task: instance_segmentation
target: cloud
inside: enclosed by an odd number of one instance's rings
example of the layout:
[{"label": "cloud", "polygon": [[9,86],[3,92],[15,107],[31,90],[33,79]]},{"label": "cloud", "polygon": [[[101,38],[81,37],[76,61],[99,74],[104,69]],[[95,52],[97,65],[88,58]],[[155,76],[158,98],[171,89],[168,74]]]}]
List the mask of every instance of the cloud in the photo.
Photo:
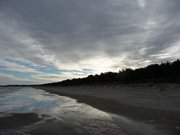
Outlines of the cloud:
[{"label": "cloud", "polygon": [[140,7],[144,8],[146,5],[146,0],[137,0],[138,3]]},{"label": "cloud", "polygon": [[179,0],[150,0],[152,1],[144,0],[90,0],[92,1],[86,0],[55,0],[51,1],[47,0],[33,0],[29,1],[21,0],[2,0],[0,3],[0,72],[5,72],[4,68],[6,68],[6,74],[15,76],[17,79],[18,75],[12,72],[24,73],[31,80],[35,80],[38,82],[43,82],[75,77],[81,77],[92,74],[108,71],[116,71],[128,67],[136,68],[147,65],[147,64],[156,63],[166,60],[172,60],[178,58],[179,56],[177,51],[179,47],[180,26],[179,22],[180,18],[179,16],[180,4]]},{"label": "cloud", "polygon": [[12,75],[10,75],[6,73],[0,73],[0,85],[4,85],[15,84],[13,85],[20,84],[34,84],[41,83],[41,81],[37,80],[31,80],[23,78],[19,78]]}]

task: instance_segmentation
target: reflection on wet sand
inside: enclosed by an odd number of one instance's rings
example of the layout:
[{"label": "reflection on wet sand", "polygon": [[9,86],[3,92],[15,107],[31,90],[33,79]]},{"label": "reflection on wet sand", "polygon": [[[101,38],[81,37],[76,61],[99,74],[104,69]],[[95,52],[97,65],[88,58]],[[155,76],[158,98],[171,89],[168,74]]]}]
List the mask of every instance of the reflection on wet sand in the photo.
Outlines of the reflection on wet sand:
[{"label": "reflection on wet sand", "polygon": [[0,118],[0,134],[15,134],[19,135],[24,134],[40,135],[45,134],[60,135],[58,134],[69,135],[137,135],[166,135],[155,128],[151,125],[140,123],[133,121],[121,116],[108,113],[101,111],[86,104],[76,102],[76,100],[70,98],[48,93],[42,90],[31,88],[19,88],[21,89],[12,90],[5,93],[2,89],[3,93],[3,96],[0,96],[0,111],[2,114]]}]

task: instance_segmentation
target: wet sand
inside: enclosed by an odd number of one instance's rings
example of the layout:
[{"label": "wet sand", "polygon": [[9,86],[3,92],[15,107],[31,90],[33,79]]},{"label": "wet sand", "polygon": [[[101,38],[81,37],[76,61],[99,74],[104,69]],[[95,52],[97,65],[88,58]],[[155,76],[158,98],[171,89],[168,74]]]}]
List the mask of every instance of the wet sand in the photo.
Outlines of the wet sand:
[{"label": "wet sand", "polygon": [[[41,134],[50,135],[60,135],[58,134],[67,135],[128,135],[132,135],[136,134],[143,135],[151,135],[152,131],[154,135],[166,135],[159,130],[153,129],[152,125],[145,124],[130,120],[124,117],[115,115],[105,112],[83,103],[78,103],[75,99],[50,93],[40,89],[36,89],[28,87],[19,87],[18,89],[15,87],[8,91],[2,88],[0,91],[1,95],[0,96],[1,105],[0,110],[0,135],[43,135]],[[147,133],[140,130],[141,128],[145,128],[150,132]],[[135,125],[139,125],[138,127]]]},{"label": "wet sand", "polygon": [[[24,88],[17,90],[15,89],[1,95],[1,109],[0,118],[0,135],[43,135],[41,134],[58,135],[60,134],[65,135],[180,135],[180,126],[179,99],[179,86],[176,85],[160,86],[164,88],[163,92],[159,90],[159,86],[151,86],[147,85],[131,86],[97,86],[99,87],[92,86],[70,87],[38,87],[38,89],[28,88]],[[165,105],[160,106],[163,103],[168,103]],[[168,89],[173,88],[173,91]],[[148,91],[152,89],[151,93]]]},{"label": "wet sand", "polygon": [[[37,114],[33,113],[17,113],[15,114],[10,114],[6,116],[1,117],[0,120],[0,135],[58,135],[62,134],[65,135],[80,135],[80,134],[68,125],[66,125],[57,120],[50,118],[52,119],[48,119],[48,117],[49,116],[44,116],[39,117]],[[46,117],[47,117],[47,119],[45,118]]]},{"label": "wet sand", "polygon": [[[61,121],[51,119],[49,120],[48,120],[44,123],[43,124],[35,125],[33,129],[30,129],[32,130],[28,129],[29,130],[31,131],[27,132],[31,135],[62,135],[60,134],[65,135],[79,135],[81,134],[77,132],[74,128],[73,126],[72,128],[68,125],[64,125],[66,124],[59,122]],[[87,135],[89,135],[88,133]]]},{"label": "wet sand", "polygon": [[[90,87],[86,87],[68,87],[38,87],[45,90],[47,90],[46,91],[58,94],[62,96],[66,96],[71,97],[78,100],[78,102],[80,102],[88,104],[94,107],[107,112],[116,114],[140,121],[150,124],[156,125],[156,127],[170,133],[171,134],[180,134],[180,113],[179,109],[180,109],[180,104],[179,104],[179,108],[172,106],[172,108],[162,108],[154,107],[156,108],[149,107],[150,105],[146,107],[141,105],[137,106],[134,105],[127,102],[127,104],[125,103],[120,103],[121,99],[117,101],[117,96],[114,100],[110,94],[111,98],[106,98],[109,96],[108,95],[105,90],[103,94],[102,88],[99,88],[102,94],[103,95],[99,96],[98,91],[96,96],[94,93],[89,92],[85,92],[83,93],[78,91],[78,89],[83,89],[86,91],[91,91],[86,89],[94,89],[98,90],[98,88],[94,88],[94,86]],[[158,94],[160,92],[161,94],[161,89],[165,90],[169,88],[174,88],[179,89],[179,86],[173,86],[173,87],[168,85],[168,87],[161,85],[156,86],[152,86],[148,84],[142,85],[144,86],[131,86],[131,87],[136,89],[140,87],[144,87],[145,88],[150,87],[150,89],[156,88],[158,90]],[[105,89],[113,89],[113,87],[111,86],[106,86]],[[176,103],[175,101],[176,106],[178,105],[177,101]],[[163,100],[160,102],[163,104]],[[110,92],[113,93],[113,90]],[[166,106],[167,105],[162,105],[162,106]],[[102,96],[105,95],[104,97]]]},{"label": "wet sand", "polygon": [[4,117],[0,117],[0,130],[3,129],[17,129],[23,127],[21,126],[26,126],[39,121],[42,119],[36,114],[34,113],[28,113],[22,114],[18,113],[10,114],[4,114],[0,113],[2,114],[0,115]]}]

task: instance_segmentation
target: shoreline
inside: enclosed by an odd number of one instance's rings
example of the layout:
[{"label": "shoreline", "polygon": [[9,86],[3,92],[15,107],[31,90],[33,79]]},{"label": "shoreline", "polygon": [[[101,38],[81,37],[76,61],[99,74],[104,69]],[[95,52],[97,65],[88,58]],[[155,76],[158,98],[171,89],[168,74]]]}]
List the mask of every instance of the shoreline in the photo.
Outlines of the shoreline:
[{"label": "shoreline", "polygon": [[[135,106],[131,104],[126,103],[122,103],[119,101],[115,99],[111,98],[107,98],[107,96],[103,97],[104,96],[95,95],[90,92],[88,94],[87,92],[83,93],[79,94],[81,93],[76,89],[81,89],[85,86],[79,87],[63,87],[55,86],[57,87],[49,86],[39,86],[34,88],[37,88],[42,89],[48,92],[60,95],[61,96],[65,96],[70,97],[75,99],[79,102],[87,104],[104,111],[111,113],[120,115],[131,118],[132,119],[143,121],[150,123],[153,123],[154,121],[157,123],[170,124],[174,126],[176,125],[180,126],[180,112],[178,107],[177,110],[166,110],[159,108],[152,108],[140,106]],[[113,89],[109,86],[106,86],[106,89]],[[73,94],[72,90],[73,88],[75,92]],[[146,88],[146,85],[149,87],[149,84],[146,84],[145,85]],[[94,86],[89,86],[93,89]],[[135,86],[131,86],[129,87],[133,87]],[[70,91],[67,90],[70,89]],[[88,85],[88,87],[87,90],[89,87]]]},{"label": "shoreline", "polygon": [[134,121],[141,122],[147,124],[152,125],[156,128],[161,130],[170,135],[180,135],[180,84],[130,84],[128,85],[116,85],[112,86],[108,85],[104,86],[77,86],[65,87],[53,86],[33,87],[36,88],[41,89],[46,91],[52,93],[62,96],[66,96],[77,100],[77,102],[84,103],[103,111],[108,113],[117,115],[122,116]]}]

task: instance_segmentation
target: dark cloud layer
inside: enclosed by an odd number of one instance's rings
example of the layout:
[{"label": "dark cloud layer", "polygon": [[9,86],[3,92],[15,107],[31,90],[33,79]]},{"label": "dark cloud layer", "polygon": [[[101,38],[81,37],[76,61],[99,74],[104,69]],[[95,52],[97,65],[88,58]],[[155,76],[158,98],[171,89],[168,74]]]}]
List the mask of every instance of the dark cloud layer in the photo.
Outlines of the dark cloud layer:
[{"label": "dark cloud layer", "polygon": [[[179,58],[180,44],[179,46],[180,26],[180,18],[179,14],[180,10],[180,0],[93,0],[35,0],[0,0],[0,74],[4,74],[1,80],[6,80],[12,76],[14,76],[10,80],[19,83],[18,76],[11,73],[12,69],[15,73],[18,67],[22,70],[20,74],[26,72],[29,74],[26,78],[31,82],[36,79],[39,82],[55,81],[73,77],[81,77],[93,73],[97,73],[111,70],[114,71],[127,67],[135,68],[149,64]],[[32,65],[39,67],[38,69],[51,69],[50,72],[42,72],[36,68],[32,68]],[[8,72],[5,73],[2,67],[6,65]],[[23,65],[16,61],[23,63],[31,63],[27,65]],[[17,62],[7,61],[7,58]]]}]

